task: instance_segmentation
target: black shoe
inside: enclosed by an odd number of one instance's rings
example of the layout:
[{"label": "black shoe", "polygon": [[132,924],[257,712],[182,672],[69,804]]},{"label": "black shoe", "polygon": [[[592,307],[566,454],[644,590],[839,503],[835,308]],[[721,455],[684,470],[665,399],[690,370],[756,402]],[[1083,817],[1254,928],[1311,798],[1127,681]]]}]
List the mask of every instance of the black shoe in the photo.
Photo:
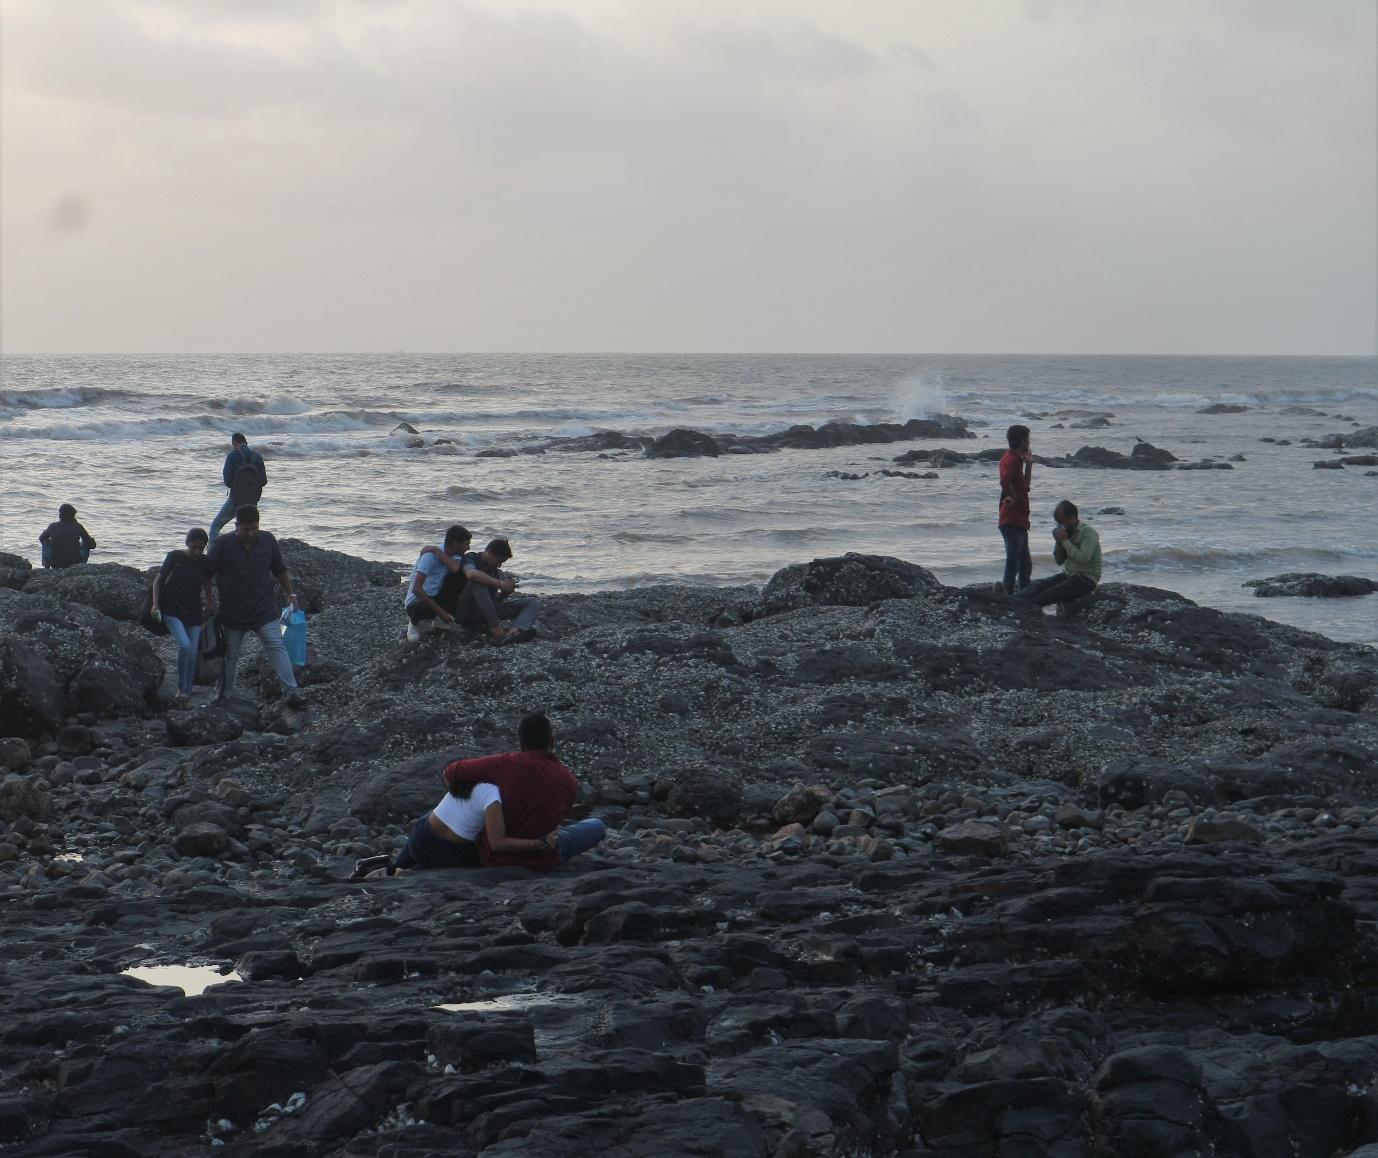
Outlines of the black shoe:
[{"label": "black shoe", "polygon": [[370,873],[389,864],[392,857],[388,854],[381,854],[357,860],[349,880],[353,882],[362,880]]}]

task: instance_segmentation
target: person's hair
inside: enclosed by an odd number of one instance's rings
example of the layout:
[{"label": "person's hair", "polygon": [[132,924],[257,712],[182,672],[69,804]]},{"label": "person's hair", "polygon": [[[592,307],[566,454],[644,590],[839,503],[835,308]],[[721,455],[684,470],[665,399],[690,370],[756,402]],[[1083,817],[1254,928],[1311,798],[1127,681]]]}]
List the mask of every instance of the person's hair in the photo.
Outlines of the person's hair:
[{"label": "person's hair", "polygon": [[1007,432],[1007,441],[1010,449],[1018,449],[1026,438],[1030,437],[1030,428],[1021,424],[1016,424],[1008,427]]},{"label": "person's hair", "polygon": [[477,783],[470,780],[456,784],[450,788],[450,795],[462,800],[469,800]]},{"label": "person's hair", "polygon": [[518,734],[521,751],[550,749],[553,744],[553,729],[549,718],[542,712],[535,712],[524,717],[519,724]]},{"label": "person's hair", "polygon": [[487,544],[486,551],[494,556],[501,562],[511,558],[513,553],[509,541],[505,538],[495,538]]},{"label": "person's hair", "polygon": [[204,529],[199,527],[195,527],[188,530],[185,540],[187,545],[197,542],[204,544],[208,542],[208,532]]},{"label": "person's hair", "polygon": [[234,432],[231,437],[232,444],[237,445],[247,445],[247,438],[242,432]]},{"label": "person's hair", "polygon": [[261,520],[258,509],[255,505],[249,504],[244,504],[237,508],[235,514],[235,519],[236,523],[257,523]]},{"label": "person's hair", "polygon": [[451,526],[446,530],[444,540],[444,545],[448,546],[453,543],[464,542],[469,542],[472,537],[468,529],[461,525],[456,524]]},{"label": "person's hair", "polygon": [[1054,509],[1054,516],[1055,518],[1060,514],[1075,518],[1079,517],[1078,507],[1070,500],[1061,500]]},{"label": "person's hair", "polygon": [[59,507],[58,514],[60,520],[69,521],[75,519],[77,512],[76,508],[70,503],[64,503]]}]

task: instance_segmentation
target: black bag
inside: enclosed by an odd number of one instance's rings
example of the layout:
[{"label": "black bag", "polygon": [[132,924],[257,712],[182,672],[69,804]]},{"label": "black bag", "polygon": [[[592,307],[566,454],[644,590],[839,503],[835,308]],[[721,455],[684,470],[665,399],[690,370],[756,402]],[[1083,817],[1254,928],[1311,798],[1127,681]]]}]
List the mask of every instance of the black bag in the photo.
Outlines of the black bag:
[{"label": "black bag", "polygon": [[150,587],[144,598],[139,611],[138,620],[141,626],[154,635],[165,636],[169,634],[169,629],[161,619],[154,619],[152,612],[152,587]]},{"label": "black bag", "polygon": [[224,634],[216,618],[213,616],[206,619],[202,628],[194,677],[194,684],[202,686],[218,686],[222,678],[224,666],[225,641]]},{"label": "black bag", "polygon": [[230,491],[231,498],[235,506],[256,505],[261,498],[263,490],[263,479],[258,466],[252,459],[245,458],[233,473]]}]

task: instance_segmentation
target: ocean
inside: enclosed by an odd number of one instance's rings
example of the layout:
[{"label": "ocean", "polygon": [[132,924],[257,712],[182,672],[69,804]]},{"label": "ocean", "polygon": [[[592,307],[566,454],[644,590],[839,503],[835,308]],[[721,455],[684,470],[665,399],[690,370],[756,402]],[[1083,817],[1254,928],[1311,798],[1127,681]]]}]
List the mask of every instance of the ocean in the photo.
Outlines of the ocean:
[{"label": "ocean", "polygon": [[[851,551],[894,555],[922,564],[948,584],[990,582],[1002,571],[994,463],[943,468],[935,481],[880,475],[906,449],[944,445],[966,452],[1004,445],[1004,427],[1018,420],[1031,426],[1035,454],[1057,456],[1090,444],[1128,453],[1139,437],[1189,460],[1233,461],[1231,470],[1140,472],[1035,468],[1033,487],[1035,576],[1052,571],[1051,509],[1060,498],[1073,499],[1102,536],[1106,579],[1173,589],[1205,605],[1257,614],[1341,639],[1378,644],[1378,595],[1347,599],[1256,599],[1244,581],[1292,570],[1378,577],[1378,478],[1363,467],[1313,469],[1337,452],[1303,447],[1299,442],[1378,423],[1378,358],[804,355],[393,355],[4,356],[0,361],[0,549],[38,559],[37,535],[68,501],[100,545],[91,559],[152,566],[194,526],[208,526],[225,495],[219,474],[231,431],[241,430],[265,457],[270,480],[261,505],[264,529],[364,557],[407,563],[453,521],[467,525],[478,541],[505,534],[516,551],[511,566],[531,592],[614,590],[655,583],[761,584],[781,565]],[[978,438],[651,461],[634,452],[483,455],[606,430],[650,435],[685,426],[711,433],[770,433],[798,423],[899,421],[943,412],[968,419]],[[1200,413],[1218,402],[1247,407],[1239,413]]]}]

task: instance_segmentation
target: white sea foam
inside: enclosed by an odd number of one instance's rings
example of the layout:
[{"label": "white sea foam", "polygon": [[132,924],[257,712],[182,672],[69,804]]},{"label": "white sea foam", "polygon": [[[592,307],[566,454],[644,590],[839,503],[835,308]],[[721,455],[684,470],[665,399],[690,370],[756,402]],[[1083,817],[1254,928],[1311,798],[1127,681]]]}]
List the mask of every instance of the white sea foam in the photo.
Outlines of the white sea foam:
[{"label": "white sea foam", "polygon": [[940,384],[920,375],[909,375],[895,383],[891,393],[890,408],[895,420],[901,423],[917,418],[927,418],[947,412],[948,401],[944,387]]}]

